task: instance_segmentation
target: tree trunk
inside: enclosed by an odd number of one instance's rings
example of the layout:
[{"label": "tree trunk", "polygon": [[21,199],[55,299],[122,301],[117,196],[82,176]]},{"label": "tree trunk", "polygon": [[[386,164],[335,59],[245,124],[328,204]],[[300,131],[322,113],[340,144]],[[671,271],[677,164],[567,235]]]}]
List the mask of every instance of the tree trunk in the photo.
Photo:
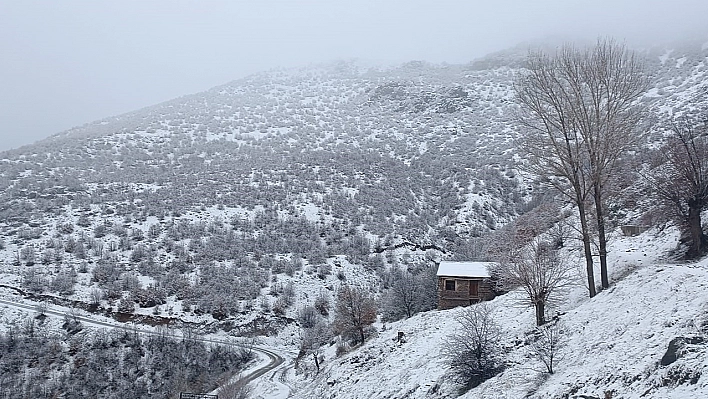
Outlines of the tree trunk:
[{"label": "tree trunk", "polygon": [[365,340],[364,330],[362,326],[361,327],[360,325],[359,330],[361,341],[362,345],[363,344]]},{"label": "tree trunk", "polygon": [[598,232],[599,252],[600,262],[601,280],[602,288],[605,289],[609,288],[609,282],[607,264],[607,243],[605,229],[604,211],[602,204],[602,196],[601,189],[596,182],[594,190],[594,198],[596,213]]},{"label": "tree trunk", "polygon": [[536,320],[537,326],[541,326],[541,325],[545,324],[545,301],[540,299],[536,299],[534,303],[536,316]]},{"label": "tree trunk", "polygon": [[592,257],[591,245],[587,222],[587,218],[583,201],[578,201],[577,205],[579,213],[584,250],[586,262],[586,267],[588,282],[589,295],[592,299],[596,294],[596,290],[594,278],[594,269]]},{"label": "tree trunk", "polygon": [[314,353],[313,351],[313,356],[317,371],[318,374],[320,370],[320,367],[317,352],[316,354],[316,350]]},{"label": "tree trunk", "polygon": [[690,200],[688,203],[688,228],[691,242],[689,244],[689,249],[687,255],[688,259],[696,258],[702,255],[706,252],[707,242],[706,237],[702,229],[701,213],[702,207],[700,201]]}]

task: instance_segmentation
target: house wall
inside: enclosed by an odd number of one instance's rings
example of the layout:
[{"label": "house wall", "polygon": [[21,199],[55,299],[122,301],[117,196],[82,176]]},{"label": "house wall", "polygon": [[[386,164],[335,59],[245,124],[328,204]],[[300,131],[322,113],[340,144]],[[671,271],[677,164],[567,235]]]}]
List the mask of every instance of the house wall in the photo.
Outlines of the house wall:
[{"label": "house wall", "polygon": [[[438,309],[448,309],[459,306],[466,306],[480,301],[492,299],[493,295],[490,284],[487,280],[480,278],[466,278],[444,277],[439,277],[438,282]],[[451,291],[445,289],[445,280],[456,280],[456,291]],[[470,296],[469,290],[471,282],[477,282],[478,286],[478,296]]]}]

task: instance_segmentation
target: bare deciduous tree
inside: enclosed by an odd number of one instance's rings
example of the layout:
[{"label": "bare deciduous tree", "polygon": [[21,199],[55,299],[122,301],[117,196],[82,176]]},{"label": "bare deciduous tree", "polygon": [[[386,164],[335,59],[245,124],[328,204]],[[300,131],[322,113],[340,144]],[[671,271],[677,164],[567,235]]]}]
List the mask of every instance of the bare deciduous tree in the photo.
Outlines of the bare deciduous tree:
[{"label": "bare deciduous tree", "polygon": [[408,318],[420,312],[432,309],[437,306],[437,279],[435,267],[425,267],[415,274],[407,270],[393,269],[390,274],[391,284],[382,299],[382,321],[393,321]]},{"label": "bare deciduous tree", "polygon": [[532,333],[532,339],[530,343],[530,348],[531,354],[539,360],[545,366],[547,373],[554,374],[554,365],[558,362],[561,349],[566,345],[566,338],[563,323],[557,319],[542,326],[538,326]]},{"label": "bare deciduous tree", "polygon": [[318,320],[310,327],[302,329],[301,336],[300,352],[298,355],[298,360],[309,354],[313,355],[313,360],[318,373],[320,370],[320,348],[324,345],[328,343],[332,336],[330,326],[323,320]]},{"label": "bare deciduous tree", "polygon": [[644,108],[635,101],[647,90],[649,82],[643,69],[643,65],[636,56],[625,47],[610,40],[599,42],[592,50],[581,55],[581,64],[585,70],[582,76],[586,81],[581,85],[574,85],[575,90],[581,90],[582,95],[576,94],[579,100],[576,109],[579,121],[578,128],[583,139],[588,159],[586,166],[592,182],[592,190],[598,234],[598,241],[602,288],[607,289],[609,285],[607,266],[607,242],[605,228],[605,198],[608,186],[615,177],[618,161],[627,150],[640,140],[641,136],[639,126],[644,114]]},{"label": "bare deciduous tree", "polygon": [[374,300],[368,295],[362,289],[348,285],[344,285],[338,290],[335,311],[334,329],[335,333],[348,336],[356,341],[363,343],[366,337],[365,328],[369,326],[376,320],[377,312]]},{"label": "bare deciduous tree", "polygon": [[646,90],[647,81],[640,62],[625,47],[605,39],[589,50],[580,51],[566,44],[554,57],[539,52],[529,55],[526,73],[516,83],[517,102],[522,106],[519,120],[527,132],[522,148],[526,151],[530,171],[546,178],[548,182],[573,201],[578,210],[586,262],[589,293],[592,298],[596,293],[589,226],[588,208],[590,199],[594,201],[598,235],[602,287],[609,287],[609,280],[607,275],[604,201],[608,183],[613,176],[619,158],[638,138],[635,130],[643,114],[634,101]]},{"label": "bare deciduous tree", "polygon": [[313,327],[319,320],[321,316],[313,306],[308,306],[310,305],[299,308],[297,314],[297,320],[300,325],[303,329],[308,329]]},{"label": "bare deciduous tree", "polygon": [[698,257],[708,252],[708,240],[702,228],[701,212],[708,206],[708,135],[708,127],[706,123],[685,118],[672,123],[671,129],[672,133],[665,146],[659,153],[659,166],[653,169],[649,176],[655,195],[680,228],[688,245],[687,258],[693,258]]},{"label": "bare deciduous tree", "polygon": [[512,240],[509,245],[509,251],[498,259],[499,265],[498,273],[500,282],[505,289],[513,289],[519,287],[523,290],[529,303],[535,307],[536,323],[539,327],[546,322],[545,314],[548,303],[557,297],[560,290],[572,283],[571,277],[574,266],[561,258],[558,251],[550,243],[537,238],[525,245],[519,245],[518,241]]},{"label": "bare deciduous tree", "polygon": [[386,317],[386,320],[396,320],[410,317],[417,312],[419,297],[419,282],[409,271],[398,271],[395,276],[393,283],[387,292],[384,301],[384,308],[383,313]]},{"label": "bare deciduous tree", "polygon": [[464,383],[467,388],[473,388],[502,371],[505,367],[502,349],[500,345],[500,340],[502,333],[492,314],[492,308],[485,302],[462,309],[457,318],[458,326],[457,332],[448,338],[442,348],[442,353],[447,359],[453,372],[460,382]]}]

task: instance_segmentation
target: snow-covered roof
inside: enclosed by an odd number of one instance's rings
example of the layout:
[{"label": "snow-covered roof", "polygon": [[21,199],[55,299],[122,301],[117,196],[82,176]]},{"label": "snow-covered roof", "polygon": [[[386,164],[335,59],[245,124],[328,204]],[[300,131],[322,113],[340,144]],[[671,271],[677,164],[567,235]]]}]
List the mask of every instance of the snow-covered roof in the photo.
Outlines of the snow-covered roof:
[{"label": "snow-covered roof", "polygon": [[492,264],[491,262],[462,262],[442,261],[438,267],[437,276],[462,277],[473,277],[486,278],[490,277],[489,269]]}]

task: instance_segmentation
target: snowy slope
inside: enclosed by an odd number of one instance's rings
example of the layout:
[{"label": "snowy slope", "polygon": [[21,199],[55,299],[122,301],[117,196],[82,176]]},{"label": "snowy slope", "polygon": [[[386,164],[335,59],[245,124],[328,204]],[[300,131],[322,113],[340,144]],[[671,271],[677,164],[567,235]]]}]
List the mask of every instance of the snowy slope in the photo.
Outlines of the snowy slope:
[{"label": "snowy slope", "polygon": [[[673,338],[680,337],[705,337],[708,333],[708,259],[698,263],[679,265],[666,263],[661,260],[665,250],[675,245],[676,234],[652,231],[637,237],[616,239],[610,259],[614,278],[612,286],[592,300],[580,298],[582,287],[569,294],[561,309],[567,342],[553,376],[544,375],[542,365],[532,358],[523,342],[525,334],[533,328],[534,318],[532,309],[519,307],[513,293],[496,298],[491,304],[504,332],[503,346],[508,350],[509,369],[462,396],[466,398],[555,398],[606,397],[604,392],[612,392],[612,398],[708,398],[708,377],[703,375],[708,369],[708,344],[689,345],[688,352],[667,367],[658,365]],[[464,310],[458,308],[446,311],[431,311],[391,325],[364,346],[338,359],[329,359],[325,370],[312,381],[303,381],[296,398],[416,398],[457,396],[457,388],[452,382],[439,349],[456,327],[455,315]],[[407,342],[402,344],[395,341],[398,331],[406,333]]]}]

